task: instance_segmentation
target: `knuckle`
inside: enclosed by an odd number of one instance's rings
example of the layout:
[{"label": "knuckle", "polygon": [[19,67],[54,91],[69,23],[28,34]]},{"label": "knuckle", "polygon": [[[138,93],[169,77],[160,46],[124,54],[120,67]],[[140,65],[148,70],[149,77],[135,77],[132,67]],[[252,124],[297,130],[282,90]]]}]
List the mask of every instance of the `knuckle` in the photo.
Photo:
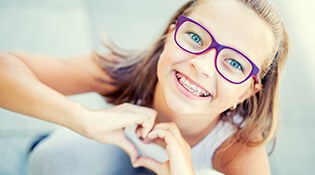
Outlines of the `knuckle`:
[{"label": "knuckle", "polygon": [[190,146],[185,140],[184,144],[187,150],[190,150]]},{"label": "knuckle", "polygon": [[148,108],[153,115],[156,115],[157,113],[158,112],[154,109]]},{"label": "knuckle", "polygon": [[149,107],[142,106],[138,106],[139,108],[143,109],[143,111],[148,113],[155,114],[156,112],[156,110]]},{"label": "knuckle", "polygon": [[173,137],[173,133],[169,130],[166,130],[164,134],[165,134],[166,137]]},{"label": "knuckle", "polygon": [[114,107],[113,108],[114,112],[116,110],[125,111],[128,107],[128,103],[123,103],[121,104],[120,104]]},{"label": "knuckle", "polygon": [[129,103],[125,103],[127,102],[123,103],[122,102],[121,106],[126,107],[130,107],[132,105]]},{"label": "knuckle", "polygon": [[137,119],[138,120],[142,122],[147,120],[147,116],[140,113],[137,115],[135,115]]},{"label": "knuckle", "polygon": [[191,148],[189,144],[185,141],[183,141],[184,143],[183,144],[185,145],[183,145],[186,150],[189,151],[191,150]]},{"label": "knuckle", "polygon": [[130,105],[130,103],[126,102],[122,103],[125,105]]},{"label": "knuckle", "polygon": [[171,122],[168,124],[172,127],[176,126],[175,122]]},{"label": "knuckle", "polygon": [[153,110],[155,111],[152,111],[150,117],[152,118],[156,118],[157,114],[157,111]]},{"label": "knuckle", "polygon": [[169,125],[169,127],[172,131],[173,130],[177,129],[177,125],[173,122],[172,121]]},{"label": "knuckle", "polygon": [[127,105],[127,103],[123,103],[117,106],[122,107],[123,107]]}]

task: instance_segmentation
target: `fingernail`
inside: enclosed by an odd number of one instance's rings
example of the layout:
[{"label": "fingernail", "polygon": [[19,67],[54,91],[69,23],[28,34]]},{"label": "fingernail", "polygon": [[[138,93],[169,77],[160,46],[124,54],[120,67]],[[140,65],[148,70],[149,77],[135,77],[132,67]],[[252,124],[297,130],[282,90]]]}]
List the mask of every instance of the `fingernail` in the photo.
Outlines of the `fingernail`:
[{"label": "fingernail", "polygon": [[147,134],[147,129],[143,129],[142,132],[142,138],[146,138]]},{"label": "fingernail", "polygon": [[131,160],[132,164],[137,160],[139,156],[138,155],[136,156],[131,156]]},{"label": "fingernail", "polygon": [[146,138],[141,141],[146,144],[147,144],[151,142],[152,140],[148,138]]},{"label": "fingernail", "polygon": [[156,134],[152,133],[149,133],[147,136],[148,138],[153,139],[156,137]]},{"label": "fingernail", "polygon": [[134,168],[135,168],[139,167],[139,164],[138,163],[134,163],[132,164]]},{"label": "fingernail", "polygon": [[139,138],[141,135],[140,131],[138,130],[137,129],[136,134]]}]

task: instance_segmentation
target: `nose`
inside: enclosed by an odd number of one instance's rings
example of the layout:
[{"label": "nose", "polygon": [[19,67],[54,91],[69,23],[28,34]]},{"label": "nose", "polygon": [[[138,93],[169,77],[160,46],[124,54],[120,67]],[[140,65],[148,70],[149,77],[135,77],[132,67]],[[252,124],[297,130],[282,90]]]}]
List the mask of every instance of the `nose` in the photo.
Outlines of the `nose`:
[{"label": "nose", "polygon": [[215,75],[215,61],[216,53],[217,53],[216,49],[212,49],[206,53],[200,55],[196,55],[193,59],[190,60],[190,64],[193,69],[195,69],[196,72],[198,72],[198,74],[202,75],[208,78],[216,76]]}]

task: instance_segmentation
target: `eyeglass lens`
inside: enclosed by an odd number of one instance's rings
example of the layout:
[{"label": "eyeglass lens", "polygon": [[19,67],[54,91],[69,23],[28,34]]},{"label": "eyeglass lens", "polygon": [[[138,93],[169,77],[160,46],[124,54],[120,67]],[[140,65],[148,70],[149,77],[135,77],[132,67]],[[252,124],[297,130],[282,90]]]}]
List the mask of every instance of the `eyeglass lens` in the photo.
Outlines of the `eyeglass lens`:
[{"label": "eyeglass lens", "polygon": [[[236,83],[241,82],[247,78],[251,72],[253,68],[251,64],[248,59],[238,52],[232,49],[227,47],[222,49],[218,54],[216,50],[215,66],[217,70],[224,78],[228,80]],[[202,27],[190,21],[186,21],[181,24],[177,30],[176,36],[175,38],[180,47],[188,52],[195,54],[198,54],[203,52],[209,48],[213,41],[213,37]]]}]

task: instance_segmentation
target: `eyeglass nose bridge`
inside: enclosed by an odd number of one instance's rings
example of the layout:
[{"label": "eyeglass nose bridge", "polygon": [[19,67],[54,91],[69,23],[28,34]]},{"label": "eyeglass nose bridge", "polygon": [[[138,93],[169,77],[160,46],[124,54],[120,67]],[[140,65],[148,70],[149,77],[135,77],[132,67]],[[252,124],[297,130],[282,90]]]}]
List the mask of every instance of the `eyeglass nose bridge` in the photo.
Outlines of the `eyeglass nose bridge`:
[{"label": "eyeglass nose bridge", "polygon": [[226,47],[220,44],[215,40],[211,34],[210,34],[212,41],[210,45],[204,50],[201,52],[197,54],[200,55],[201,55],[206,53],[212,50],[213,49],[215,50],[215,54],[214,61],[216,61],[218,56],[222,49],[223,51],[224,47],[225,49]]},{"label": "eyeglass nose bridge", "polygon": [[225,49],[226,47],[218,43],[213,36],[209,33],[209,34],[211,38],[211,43],[208,48],[203,51],[203,53],[206,52],[210,51],[211,49],[215,49],[216,51],[216,56],[218,56],[222,49],[223,51],[224,47]]},{"label": "eyeglass nose bridge", "polygon": [[[204,53],[209,51],[214,48],[216,52],[214,60],[214,64],[216,68],[218,73],[224,78],[228,81],[234,84],[240,84],[247,80],[249,77],[256,76],[259,72],[260,71],[258,67],[244,54],[238,50],[232,47],[222,45],[217,42],[212,35],[209,30],[197,22],[185,16],[181,15],[182,16],[179,16],[176,22],[176,29],[174,35],[174,39],[177,45],[182,49],[187,52],[191,54],[198,55],[204,54]],[[220,72],[217,67],[217,62],[219,58],[220,54],[223,49],[230,49],[238,53],[248,60],[251,65],[252,65],[252,69],[249,75],[242,81],[233,81],[227,78],[222,74]],[[188,48],[183,47],[177,40],[177,34],[178,30],[181,26],[181,25],[185,23],[187,21],[188,21],[195,24],[199,26],[203,29],[210,35],[211,41],[210,46],[209,46],[205,49],[202,51],[193,51]]]}]

